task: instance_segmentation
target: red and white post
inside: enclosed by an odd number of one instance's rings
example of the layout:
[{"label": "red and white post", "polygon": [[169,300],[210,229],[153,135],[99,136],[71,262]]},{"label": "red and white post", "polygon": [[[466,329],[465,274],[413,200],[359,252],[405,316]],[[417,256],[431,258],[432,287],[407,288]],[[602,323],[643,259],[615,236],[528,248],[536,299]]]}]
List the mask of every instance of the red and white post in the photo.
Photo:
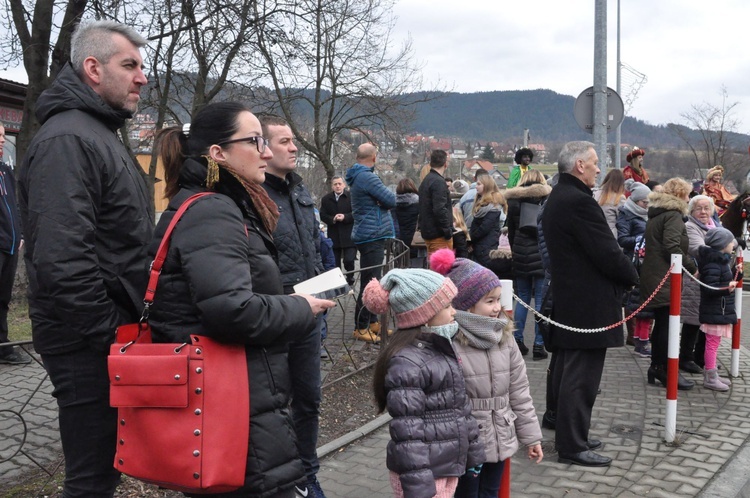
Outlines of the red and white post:
[{"label": "red and white post", "polygon": [[[513,297],[514,293],[513,284],[512,280],[503,279],[500,281],[502,286],[501,299],[501,303],[503,308],[512,319],[514,308],[514,301]],[[498,498],[510,498],[511,494],[511,458],[506,459],[501,480],[501,486],[498,494]]]},{"label": "red and white post", "polygon": [[[740,277],[735,290],[735,309],[737,321],[733,328],[732,339],[731,365],[730,370],[731,377],[739,377],[739,371],[740,347],[742,308],[743,285],[743,279]],[[740,273],[744,268],[743,250],[738,247],[736,260]]]},{"label": "red and white post", "polygon": [[672,266],[670,278],[670,307],[669,326],[667,372],[667,392],[665,416],[665,441],[669,443],[674,442],[676,431],[677,395],[678,388],[680,332],[681,328],[680,320],[681,306],[682,271],[682,254],[671,254],[671,261]]}]

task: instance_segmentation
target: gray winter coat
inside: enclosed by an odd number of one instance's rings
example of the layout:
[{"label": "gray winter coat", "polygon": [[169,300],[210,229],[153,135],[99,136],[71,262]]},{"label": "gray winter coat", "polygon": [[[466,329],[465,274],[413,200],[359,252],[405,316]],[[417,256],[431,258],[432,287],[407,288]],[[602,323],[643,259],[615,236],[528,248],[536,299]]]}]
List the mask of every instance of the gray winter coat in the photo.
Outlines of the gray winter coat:
[{"label": "gray winter coat", "polygon": [[471,405],[467,394],[462,371],[451,343],[445,338],[426,332],[421,332],[413,343],[393,355],[388,364],[384,385],[387,395],[387,410],[393,418],[390,423],[391,440],[387,447],[387,468],[399,475],[405,498],[432,498],[436,493],[435,480],[444,477],[460,477],[468,469],[486,461],[476,421],[471,414]]},{"label": "gray winter coat", "polygon": [[137,320],[140,316],[148,269],[147,248],[153,233],[147,189],[142,170],[135,164],[116,132],[132,114],[128,111],[111,109],[88,85],[84,84],[68,63],[61,71],[50,88],[42,93],[36,104],[36,113],[42,125],[30,144],[18,172],[20,211],[26,239],[25,261],[29,279],[29,305],[35,350],[42,354],[58,354],[90,347],[106,353],[114,340],[116,327]]},{"label": "gray winter coat", "polygon": [[[477,421],[485,450],[486,462],[498,462],[511,457],[518,450],[519,442],[527,447],[541,442],[542,435],[530,392],[525,363],[512,334],[513,321],[489,318],[463,311],[457,311],[455,317],[460,327],[458,334],[452,342],[461,361],[467,391],[472,404],[472,414]],[[477,333],[487,336],[496,335],[500,341],[485,349],[490,344],[483,344],[479,347],[473,346],[469,339]]]},{"label": "gray winter coat", "polygon": [[[688,276],[683,275],[682,301],[680,318],[682,323],[694,325],[700,325],[698,314],[700,302],[700,285]],[[688,254],[697,260],[699,247],[704,245],[705,236],[709,228],[705,226],[697,220],[691,216],[688,216],[688,220],[685,224],[688,237]]]}]

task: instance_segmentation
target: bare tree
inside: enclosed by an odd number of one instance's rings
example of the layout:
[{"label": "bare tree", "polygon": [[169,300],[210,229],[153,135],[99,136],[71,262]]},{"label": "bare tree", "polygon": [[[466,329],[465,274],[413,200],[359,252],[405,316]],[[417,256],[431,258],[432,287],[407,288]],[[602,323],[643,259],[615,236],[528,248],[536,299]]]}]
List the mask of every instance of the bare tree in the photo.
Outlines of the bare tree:
[{"label": "bare tree", "polygon": [[741,124],[734,114],[739,102],[730,102],[726,87],[721,88],[721,101],[719,105],[707,102],[692,105],[691,110],[680,114],[684,121],[685,125],[669,124],[670,128],[681,138],[691,151],[698,169],[707,169],[719,164],[723,165],[729,174],[733,174],[738,166],[738,156],[733,152],[734,139],[738,137],[738,130]]},{"label": "bare tree", "polygon": [[[10,36],[0,42],[0,61],[7,65],[22,62],[28,77],[27,95],[24,104],[22,125],[17,144],[17,155],[19,162],[25,153],[32,137],[41,126],[32,110],[38,98],[54,79],[70,55],[70,41],[74,28],[80,21],[87,8],[87,0],[8,0],[0,16],[5,24],[13,27]],[[56,42],[52,43],[53,35],[57,35]]]},{"label": "bare tree", "polygon": [[259,0],[255,11],[260,27],[255,31],[258,56],[252,60],[259,72],[267,74],[271,101],[266,110],[281,114],[288,122],[299,143],[325,167],[327,181],[333,176],[338,162],[337,137],[348,131],[359,131],[369,137],[376,131],[390,132],[399,130],[411,120],[415,103],[432,97],[427,93],[411,93],[421,84],[417,69],[411,59],[412,51],[410,41],[392,51],[390,37],[394,22],[391,1],[363,0],[293,0],[287,3],[270,0]]}]

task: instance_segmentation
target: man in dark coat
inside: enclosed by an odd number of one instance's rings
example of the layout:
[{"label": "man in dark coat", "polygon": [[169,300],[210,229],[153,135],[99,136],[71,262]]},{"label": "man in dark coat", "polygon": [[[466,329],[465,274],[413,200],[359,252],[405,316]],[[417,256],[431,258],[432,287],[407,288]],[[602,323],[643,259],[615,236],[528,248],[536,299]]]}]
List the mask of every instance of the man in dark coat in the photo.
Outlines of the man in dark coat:
[{"label": "man in dark coat", "polygon": [[[559,160],[560,179],[548,198],[542,218],[542,226],[550,258],[551,284],[554,298],[552,316],[555,321],[566,326],[584,329],[595,329],[617,323],[622,319],[622,298],[625,290],[637,283],[638,277],[633,265],[623,253],[609,228],[603,213],[591,194],[599,171],[597,155],[591,142],[569,142],[562,149]],[[551,374],[557,401],[556,444],[560,462],[589,466],[609,466],[612,460],[593,452],[602,443],[588,438],[591,416],[603,370],[607,348],[624,346],[622,326],[599,332],[579,332],[553,326],[550,331],[552,346],[557,350],[554,370]]]},{"label": "man in dark coat", "polygon": [[[340,269],[343,257],[344,269],[348,272],[353,272],[355,268],[355,262],[357,251],[352,240],[351,235],[354,220],[353,218],[351,202],[349,191],[345,189],[346,185],[342,176],[336,176],[331,180],[332,191],[321,198],[320,214],[321,219],[328,227],[328,237],[333,241],[333,249],[336,265]],[[350,273],[346,277],[350,287],[354,282],[354,274]]]},{"label": "man in dark coat", "polygon": [[427,248],[427,257],[439,249],[446,248],[452,249],[453,221],[450,192],[443,176],[447,166],[447,153],[443,150],[435,150],[431,152],[430,163],[430,170],[421,183],[418,190],[420,208],[419,213],[419,226]]},{"label": "man in dark coat", "polygon": [[[293,286],[322,272],[323,268],[320,253],[320,229],[315,216],[313,199],[299,176],[295,171],[297,150],[291,128],[284,119],[274,116],[262,116],[260,120],[264,134],[274,157],[267,162],[266,178],[263,186],[279,209],[280,216],[273,237],[278,253],[278,258],[285,295],[294,293]],[[292,413],[297,439],[297,447],[307,475],[307,484],[297,487],[298,493],[304,496],[324,497],[323,492],[316,477],[319,467],[316,451],[319,422],[319,410],[321,399],[320,354],[321,348],[321,329],[324,318],[322,314],[317,317],[316,326],[307,334],[289,344],[289,366],[292,383]]]},{"label": "man in dark coat", "polygon": [[[0,121],[0,265],[0,344],[10,342],[7,317],[16,273],[18,258],[18,252],[22,243],[22,235],[20,227],[20,218],[16,198],[16,184],[13,169],[1,160],[5,141],[5,127]],[[12,347],[0,347],[0,364],[26,364],[31,362],[31,357]]]},{"label": "man in dark coat", "polygon": [[26,235],[25,261],[29,279],[29,307],[35,351],[40,354],[52,382],[59,409],[59,425],[65,461],[66,476],[63,497],[112,497],[120,476],[113,468],[116,442],[117,410],[110,407],[107,357],[118,326],[139,320],[147,275],[147,247],[152,237],[153,223],[149,212],[148,191],[142,172],[116,134],[137,109],[140,88],[147,83],[139,48],[147,41],[129,27],[110,21],[99,21],[79,26],[71,41],[71,63],[64,66],[50,88],[43,92],[36,104],[36,114],[42,125],[30,144],[19,171],[19,197],[22,222]]}]

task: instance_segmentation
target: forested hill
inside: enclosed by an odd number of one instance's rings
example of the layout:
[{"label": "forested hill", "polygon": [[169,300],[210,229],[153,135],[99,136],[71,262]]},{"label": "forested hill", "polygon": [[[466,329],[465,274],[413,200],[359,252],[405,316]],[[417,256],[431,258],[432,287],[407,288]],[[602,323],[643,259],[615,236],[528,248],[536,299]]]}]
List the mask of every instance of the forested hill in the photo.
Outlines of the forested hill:
[{"label": "forested hill", "polygon": [[[573,113],[575,98],[548,90],[534,90],[478,92],[474,93],[440,93],[438,98],[429,102],[418,104],[413,130],[422,134],[446,137],[460,137],[468,140],[495,141],[520,140],[524,127],[530,130],[531,142],[563,142],[571,140],[590,140],[592,135],[582,131],[576,122]],[[654,126],[630,117],[625,117],[622,129],[622,142],[645,147],[677,147],[683,145],[677,135],[666,126]],[[614,131],[608,137],[614,141]]]}]

